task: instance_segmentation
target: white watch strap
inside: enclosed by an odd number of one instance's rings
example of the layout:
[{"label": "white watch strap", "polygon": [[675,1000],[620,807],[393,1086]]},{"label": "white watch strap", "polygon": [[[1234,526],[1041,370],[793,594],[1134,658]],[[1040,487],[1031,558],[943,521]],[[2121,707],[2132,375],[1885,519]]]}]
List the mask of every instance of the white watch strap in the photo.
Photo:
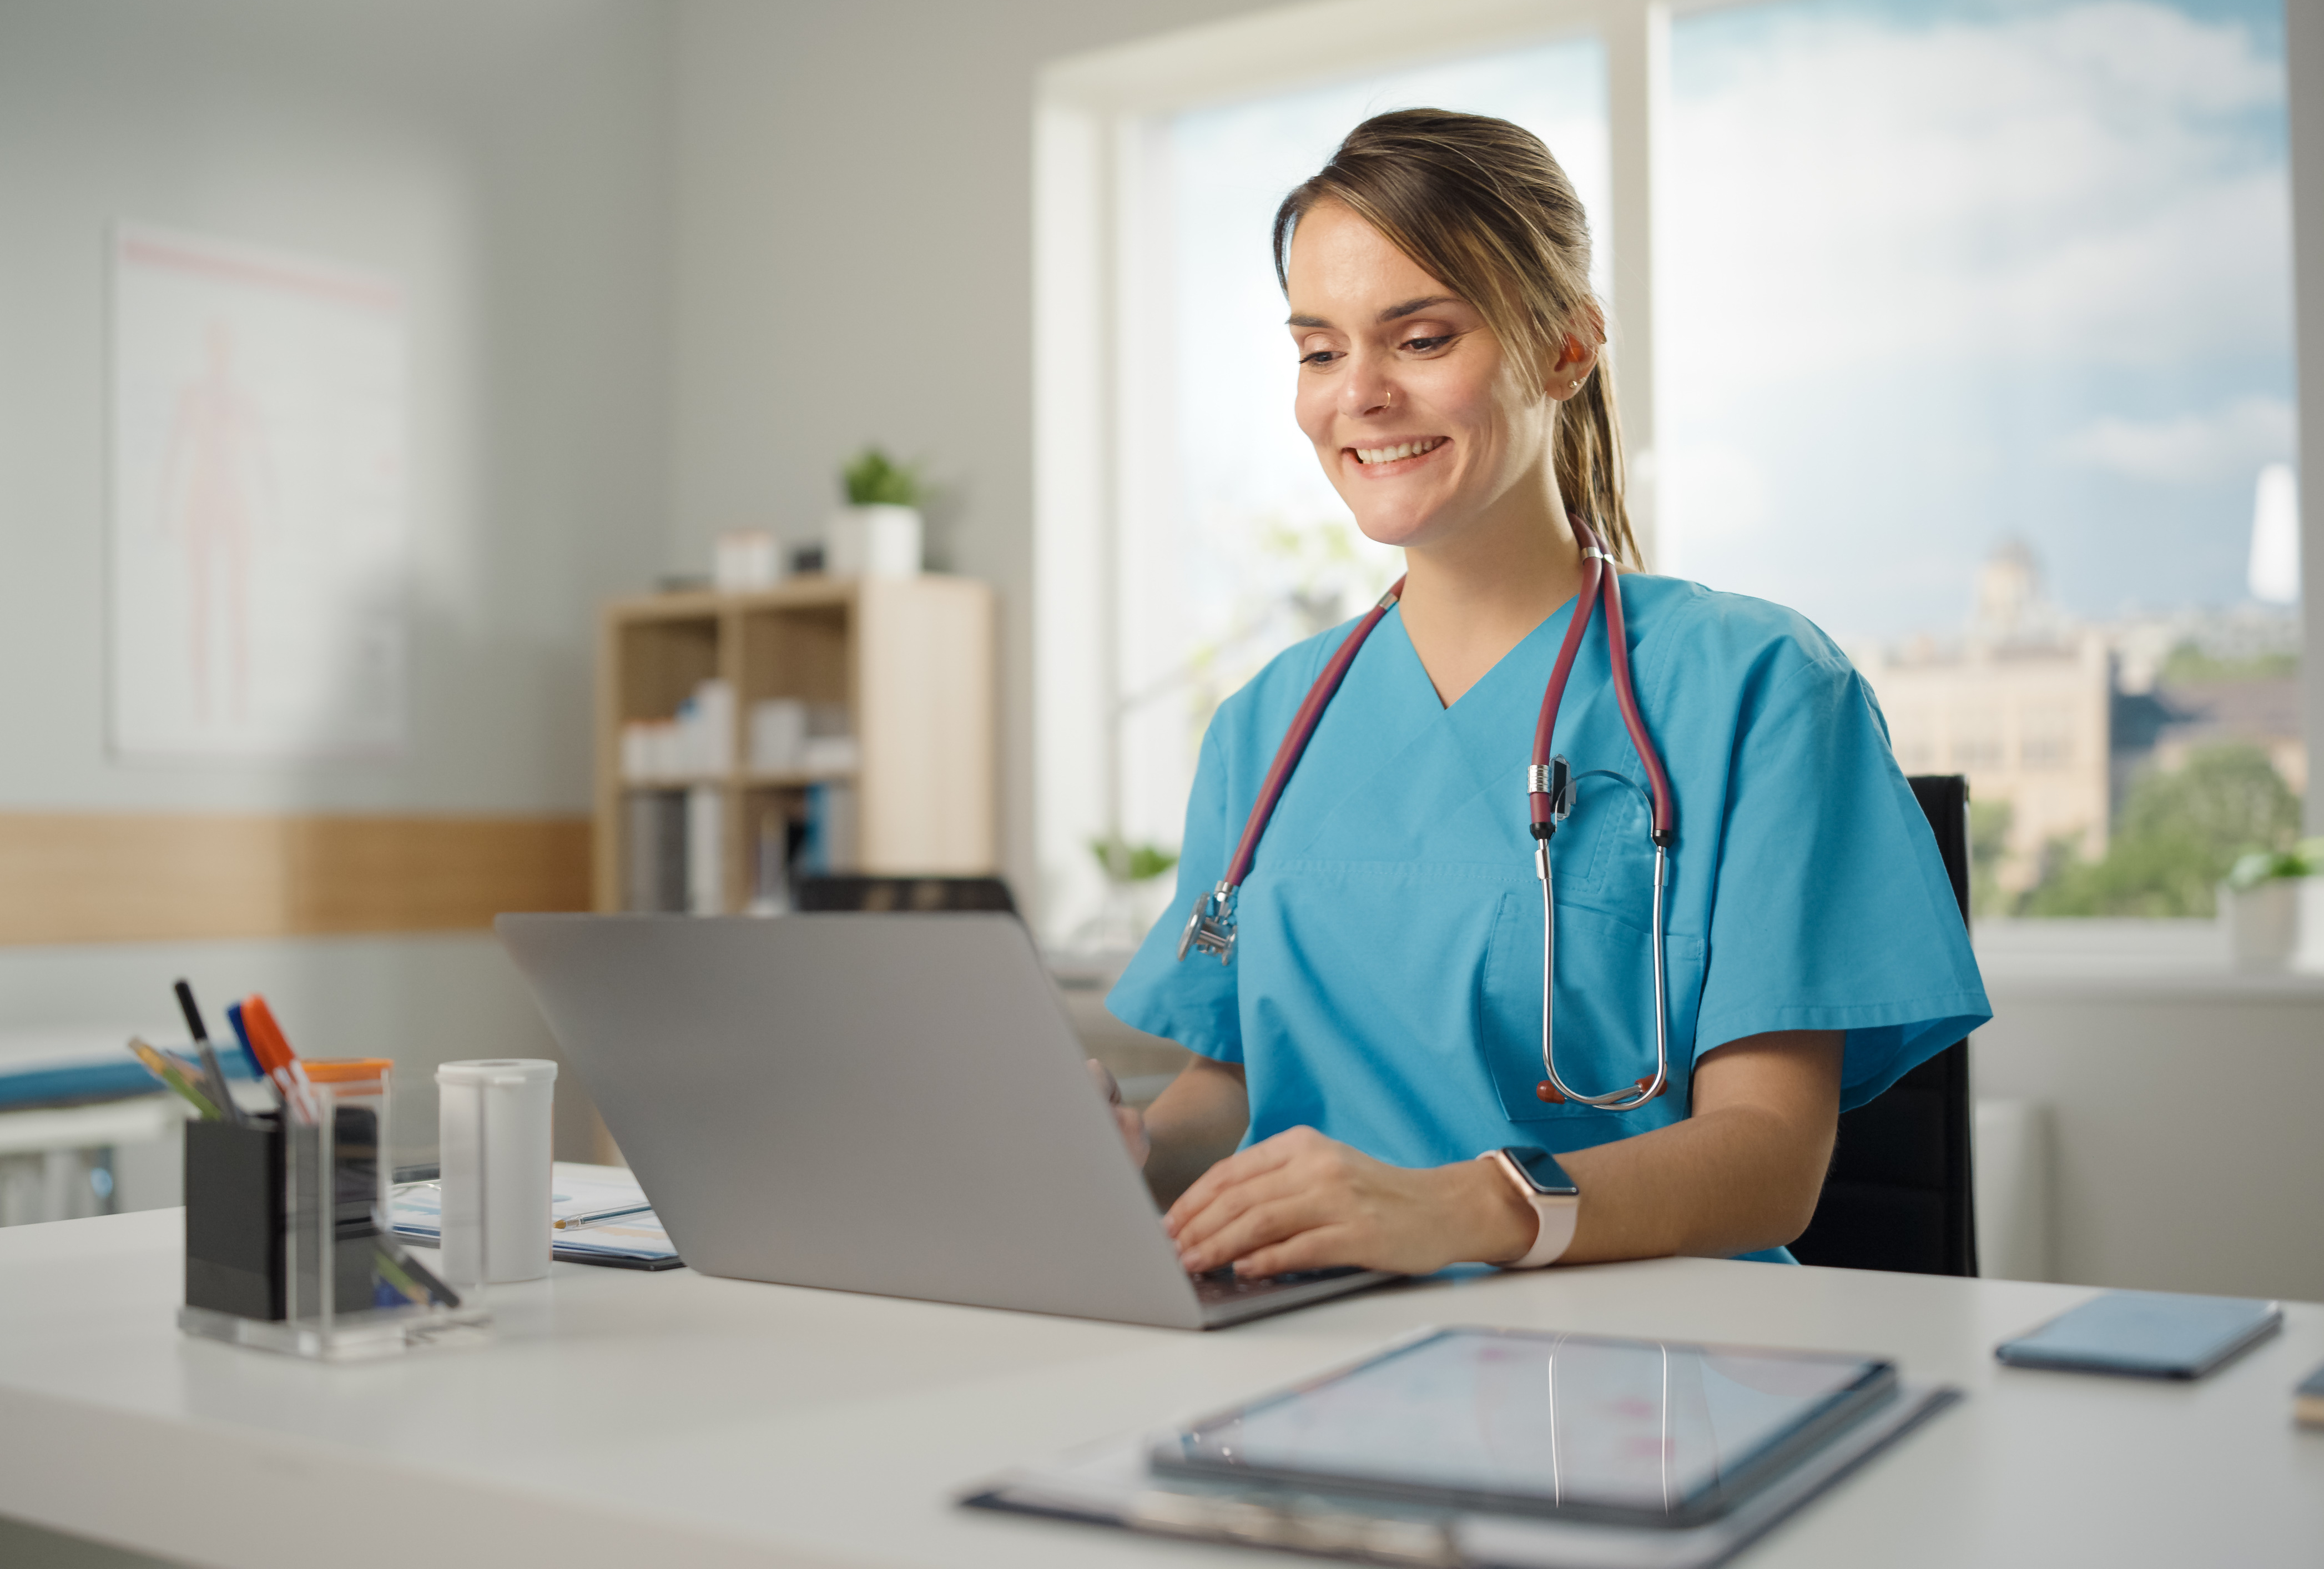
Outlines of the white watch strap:
[{"label": "white watch strap", "polygon": [[1538,1269],[1554,1262],[1568,1249],[1577,1225],[1579,1201],[1573,1195],[1539,1195],[1502,1149],[1494,1149],[1478,1158],[1493,1162],[1536,1213],[1537,1227],[1534,1243],[1522,1256],[1497,1266],[1508,1269]]}]

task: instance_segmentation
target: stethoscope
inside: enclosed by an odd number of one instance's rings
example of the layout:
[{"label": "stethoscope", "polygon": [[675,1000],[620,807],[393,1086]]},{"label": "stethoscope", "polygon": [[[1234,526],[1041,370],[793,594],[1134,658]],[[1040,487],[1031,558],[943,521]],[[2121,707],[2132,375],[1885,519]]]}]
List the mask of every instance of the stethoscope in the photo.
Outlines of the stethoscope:
[{"label": "stethoscope", "polygon": [[[1675,840],[1675,799],[1663,762],[1647,733],[1633,689],[1616,562],[1594,531],[1577,518],[1572,521],[1581,549],[1583,580],[1543,698],[1526,779],[1536,866],[1544,908],[1542,1055],[1546,1077],[1536,1088],[1541,1101],[1572,1103],[1616,1113],[1635,1110],[1662,1093],[1668,1082],[1665,907],[1667,855]],[[1549,842],[1571,811],[1580,779],[1610,779],[1636,791],[1647,808],[1649,835],[1655,849],[1652,932],[1656,1064],[1655,1074],[1605,1094],[1583,1094],[1565,1084],[1554,1064],[1555,909]],[[1359,623],[1314,683],[1278,748],[1225,876],[1195,904],[1176,949],[1179,961],[1196,949],[1231,964],[1237,937],[1236,900],[1276,805],[1335,693],[1367,638],[1399,598],[1406,579],[1399,577]],[[1651,792],[1611,770],[1572,773],[1564,757],[1549,753],[1560,704],[1580,643],[1602,597],[1612,688],[1626,728],[1648,778]]]}]

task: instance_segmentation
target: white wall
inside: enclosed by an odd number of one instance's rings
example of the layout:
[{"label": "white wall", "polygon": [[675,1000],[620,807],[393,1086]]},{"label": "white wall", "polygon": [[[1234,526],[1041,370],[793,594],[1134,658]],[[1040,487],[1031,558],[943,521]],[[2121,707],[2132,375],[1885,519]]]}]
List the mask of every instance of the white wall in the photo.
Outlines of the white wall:
[{"label": "white wall", "polygon": [[[324,5],[290,0],[13,0],[0,14],[0,808],[576,810],[586,808],[589,605],[658,568],[663,470],[665,28],[660,9],[621,0],[383,0]],[[106,230],[117,218],[149,221],[346,261],[394,275],[407,286],[412,334],[413,742],[392,764],[125,768],[104,753]]]},{"label": "white wall", "polygon": [[[617,0],[7,0],[0,27],[0,810],[583,812],[588,799],[592,608],[599,597],[639,586],[664,564],[669,8]],[[402,281],[411,326],[413,604],[411,743],[392,763],[127,767],[106,757],[104,722],[107,229],[120,219],[155,223],[352,263]],[[191,971],[213,1000],[255,988],[281,993],[308,1048],[388,1049],[418,1069],[444,1057],[548,1050],[528,1001],[490,937],[479,936],[0,950],[0,1030],[71,1023],[132,1027],[168,1019],[168,980]]]},{"label": "white wall", "polygon": [[927,463],[947,494],[930,508],[932,550],[943,565],[996,583],[1002,598],[1001,782],[1003,862],[1022,899],[1038,898],[1032,830],[1032,104],[1036,68],[1047,60],[1261,6],[1250,0],[1014,0],[1007,5],[899,0],[798,6],[758,0],[678,0],[671,549],[681,563],[706,566],[711,535],[724,528],[766,525],[792,539],[815,538],[835,499],[838,465],[869,439]]},{"label": "white wall", "polygon": [[2324,1102],[2324,974],[2234,974],[2216,926],[2207,921],[1987,922],[1978,934],[1978,955],[1996,1017],[1971,1039],[1975,1094],[2043,1109],[2049,1213],[2033,1219],[2048,1237],[2045,1278],[2075,1284],[2324,1300],[2324,1142],[2317,1139],[2315,1108]]}]

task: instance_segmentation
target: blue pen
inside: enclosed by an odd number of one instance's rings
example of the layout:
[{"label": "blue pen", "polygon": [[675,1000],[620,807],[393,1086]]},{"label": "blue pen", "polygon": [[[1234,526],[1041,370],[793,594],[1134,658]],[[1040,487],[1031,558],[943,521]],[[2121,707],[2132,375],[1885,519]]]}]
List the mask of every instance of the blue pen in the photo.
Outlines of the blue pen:
[{"label": "blue pen", "polygon": [[241,1003],[235,1002],[226,1007],[225,1013],[254,1077],[271,1089],[275,1086],[261,1066],[257,1056],[252,1048],[244,1022]]}]

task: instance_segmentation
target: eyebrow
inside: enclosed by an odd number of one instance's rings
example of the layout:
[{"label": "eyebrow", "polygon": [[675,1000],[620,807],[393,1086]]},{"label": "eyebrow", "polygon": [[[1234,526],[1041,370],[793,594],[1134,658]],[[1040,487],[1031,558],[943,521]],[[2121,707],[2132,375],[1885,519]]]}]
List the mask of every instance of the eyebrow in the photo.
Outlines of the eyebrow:
[{"label": "eyebrow", "polygon": [[[1459,302],[1455,296],[1437,295],[1414,299],[1388,308],[1381,311],[1377,318],[1378,322],[1386,323],[1400,319],[1435,305]],[[1312,316],[1295,314],[1286,318],[1286,326],[1304,328],[1325,328],[1332,326],[1326,319]]]}]

